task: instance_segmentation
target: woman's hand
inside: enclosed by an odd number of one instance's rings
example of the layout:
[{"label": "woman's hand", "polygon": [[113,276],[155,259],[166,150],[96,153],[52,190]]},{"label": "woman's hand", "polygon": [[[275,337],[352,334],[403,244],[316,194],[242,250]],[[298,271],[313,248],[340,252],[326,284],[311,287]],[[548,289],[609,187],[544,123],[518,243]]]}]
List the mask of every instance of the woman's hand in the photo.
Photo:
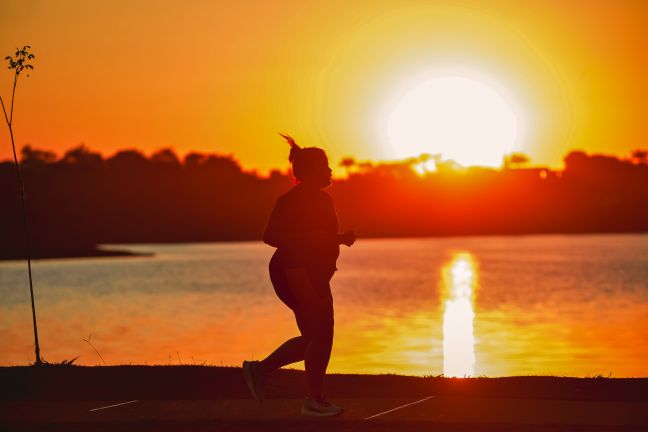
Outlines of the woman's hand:
[{"label": "woman's hand", "polygon": [[349,247],[353,245],[356,239],[356,235],[355,235],[354,231],[348,231],[342,234],[338,234],[338,240],[339,244],[343,244]]}]

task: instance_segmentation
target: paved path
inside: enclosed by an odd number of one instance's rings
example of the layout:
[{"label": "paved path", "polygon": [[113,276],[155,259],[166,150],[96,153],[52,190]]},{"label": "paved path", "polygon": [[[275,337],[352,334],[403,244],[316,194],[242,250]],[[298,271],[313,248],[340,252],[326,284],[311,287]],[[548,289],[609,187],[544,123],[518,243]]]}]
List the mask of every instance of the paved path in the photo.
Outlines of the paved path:
[{"label": "paved path", "polygon": [[559,432],[648,431],[648,379],[535,377],[473,378],[411,377],[392,375],[327,375],[326,390],[332,400],[346,409],[340,418],[306,419],[299,414],[306,379],[302,371],[278,370],[266,383],[268,399],[262,405],[251,400],[241,369],[193,366],[110,366],[56,368],[10,367],[0,368],[0,430],[35,431],[170,431],[313,431],[342,432],[373,431],[498,431]]},{"label": "paved path", "polygon": [[245,399],[198,400],[66,401],[39,401],[5,402],[0,405],[0,425],[7,430],[75,430],[92,431],[115,430],[139,431],[222,430],[234,431],[253,430],[288,431],[297,430],[358,431],[390,430],[401,432],[410,430],[461,431],[465,430],[582,431],[633,431],[648,430],[648,402],[624,402],[532,399],[440,397],[431,395],[423,398],[358,398],[336,399],[335,402],[345,407],[345,414],[337,418],[307,420],[299,415],[302,399],[270,399],[261,404]]}]

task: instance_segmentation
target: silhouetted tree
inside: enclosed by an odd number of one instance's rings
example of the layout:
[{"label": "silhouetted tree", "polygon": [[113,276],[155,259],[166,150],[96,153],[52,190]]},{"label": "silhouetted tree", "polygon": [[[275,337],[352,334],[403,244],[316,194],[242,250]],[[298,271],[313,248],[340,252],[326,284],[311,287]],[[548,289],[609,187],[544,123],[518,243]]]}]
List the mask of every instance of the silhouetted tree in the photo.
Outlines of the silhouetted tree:
[{"label": "silhouetted tree", "polygon": [[631,156],[634,161],[638,164],[648,164],[648,150],[640,149],[636,149],[632,151]]},{"label": "silhouetted tree", "polygon": [[21,162],[23,166],[28,166],[45,165],[50,164],[56,161],[56,154],[50,151],[36,149],[29,145],[27,145],[22,148],[21,153]]},{"label": "silhouetted tree", "polygon": [[368,172],[369,171],[373,168],[374,164],[372,162],[368,161],[364,161],[364,162],[357,163],[357,167],[362,171]]},{"label": "silhouetted tree", "polygon": [[151,155],[151,161],[156,164],[164,165],[170,167],[180,167],[180,160],[174,151],[170,148],[166,148],[157,151]]},{"label": "silhouetted tree", "polygon": [[[234,156],[215,153],[189,153],[181,163],[171,148],[148,156],[136,150],[122,150],[105,160],[85,146],[65,152],[61,159],[37,156],[25,178],[30,194],[30,226],[33,233],[33,256],[98,253],[93,245],[104,243],[216,241],[259,239],[276,198],[294,184],[288,171],[273,170],[266,177],[244,170]],[[413,170],[422,160],[417,158],[394,162],[355,162],[352,176],[335,179],[330,189],[343,222],[364,236],[403,236],[640,231],[648,231],[648,165],[608,156],[571,152],[565,159],[565,171],[558,172],[545,168],[531,168],[499,170],[483,167],[464,168],[453,161],[436,158],[437,169],[422,177]],[[0,162],[0,215],[20,214],[14,191],[9,187],[13,165]],[[21,238],[14,228],[20,221],[8,219],[8,223],[0,225],[0,257],[14,257]],[[91,160],[96,169],[80,169],[81,160]],[[31,147],[31,155],[41,155],[47,153]]]},{"label": "silhouetted tree", "polygon": [[67,151],[61,159],[61,162],[69,165],[73,165],[90,169],[96,169],[102,164],[103,160],[100,154],[96,152],[92,152],[84,143]]},{"label": "silhouetted tree", "polygon": [[422,170],[423,173],[427,175],[429,172],[429,168],[428,163],[431,159],[435,161],[435,168],[442,161],[441,154],[422,153],[418,158],[420,162]]},{"label": "silhouetted tree", "polygon": [[437,171],[440,173],[451,173],[451,174],[455,173],[463,168],[459,163],[452,159],[445,160],[437,162]]},{"label": "silhouetted tree", "polygon": [[351,157],[345,157],[340,161],[339,166],[340,166],[346,169],[347,177],[350,176],[351,171],[352,167],[356,165],[355,159]]},{"label": "silhouetted tree", "polygon": [[135,173],[139,170],[146,170],[149,165],[149,161],[143,153],[138,150],[132,149],[125,150],[121,150],[116,153],[106,161],[108,168],[126,173]]},{"label": "silhouetted tree", "polygon": [[37,325],[31,268],[31,260],[29,244],[29,234],[25,201],[25,189],[23,177],[16,153],[13,129],[13,112],[15,97],[15,93],[19,76],[25,70],[27,73],[34,68],[30,63],[36,56],[29,52],[31,46],[25,46],[21,49],[17,49],[14,55],[5,57],[9,64],[8,68],[14,72],[10,108],[8,113],[3,100],[0,96],[0,101],[6,122],[9,130],[20,192],[23,219],[24,239],[28,268],[29,281],[32,311],[35,346],[35,365],[42,365],[37,328]]},{"label": "silhouetted tree", "polygon": [[203,167],[213,174],[217,174],[220,177],[233,177],[241,174],[242,170],[239,164],[231,155],[227,156],[215,155],[212,154],[207,157],[203,164]]},{"label": "silhouetted tree", "polygon": [[504,168],[507,169],[518,168],[527,164],[530,162],[530,158],[523,153],[515,152],[504,156]]},{"label": "silhouetted tree", "polygon": [[184,163],[184,167],[188,169],[195,169],[203,165],[206,160],[208,156],[202,153],[192,152],[185,156]]}]

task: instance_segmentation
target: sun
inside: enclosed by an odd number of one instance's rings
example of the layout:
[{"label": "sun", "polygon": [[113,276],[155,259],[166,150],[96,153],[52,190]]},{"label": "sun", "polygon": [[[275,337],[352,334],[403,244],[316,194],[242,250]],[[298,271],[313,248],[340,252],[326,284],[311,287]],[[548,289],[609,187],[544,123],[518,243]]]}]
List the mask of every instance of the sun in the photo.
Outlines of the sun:
[{"label": "sun", "polygon": [[398,158],[416,157],[422,154],[441,154],[442,159],[452,159],[464,166],[478,165],[496,167],[501,166],[503,156],[513,151],[519,131],[518,117],[506,100],[492,88],[480,82],[462,77],[449,76],[430,79],[406,92],[402,98],[396,103],[388,117],[388,134],[389,142]]}]

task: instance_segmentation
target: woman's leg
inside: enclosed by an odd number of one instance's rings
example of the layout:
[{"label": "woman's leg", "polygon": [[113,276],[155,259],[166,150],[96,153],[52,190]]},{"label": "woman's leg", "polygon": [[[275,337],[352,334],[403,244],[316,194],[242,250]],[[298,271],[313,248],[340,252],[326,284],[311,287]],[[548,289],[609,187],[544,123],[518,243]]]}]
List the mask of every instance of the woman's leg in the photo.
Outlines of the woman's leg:
[{"label": "woman's leg", "polygon": [[332,349],[334,331],[333,330],[333,309],[332,304],[322,305],[320,310],[312,317],[310,336],[310,342],[306,348],[305,357],[305,367],[308,383],[308,396],[312,398],[320,398],[323,394],[323,383],[330,358]]},{"label": "woman's leg", "polygon": [[322,394],[323,383],[332,349],[334,331],[333,318],[333,304],[327,303],[319,306],[317,310],[312,310],[308,313],[297,313],[300,330],[306,335],[293,338],[285,342],[265,359],[260,362],[261,370],[264,376],[283,366],[304,360],[308,383],[308,396],[312,398],[319,398]]},{"label": "woman's leg", "polygon": [[302,334],[303,341],[305,366],[308,382],[308,395],[312,398],[320,398],[322,394],[323,381],[330,358],[332,348],[334,323],[333,312],[333,303],[329,283],[331,275],[321,275],[313,273],[304,268],[287,268],[284,273],[290,295],[295,300],[294,309],[297,323]]},{"label": "woman's leg", "polygon": [[[263,375],[267,375],[275,370],[287,365],[304,360],[305,353],[308,343],[307,339],[302,336],[298,336],[286,341],[267,357],[258,363]],[[270,262],[269,271],[271,281],[277,295],[290,309],[294,310],[296,306],[296,302],[291,291],[290,285],[284,268],[279,259],[277,254],[274,254]],[[300,321],[298,317],[298,326]]]},{"label": "woman's leg", "polygon": [[307,344],[306,340],[302,335],[288,340],[281,345],[276,350],[263,360],[260,363],[261,371],[265,376],[275,370],[287,365],[304,360]]},{"label": "woman's leg", "polygon": [[301,332],[308,340],[305,353],[305,367],[308,383],[308,396],[315,399],[320,398],[323,394],[323,382],[331,355],[334,333],[334,320],[333,301],[329,284],[332,274],[321,274],[310,271],[292,269],[286,273],[291,287],[299,287],[299,292],[295,294],[299,305],[296,315]]}]

